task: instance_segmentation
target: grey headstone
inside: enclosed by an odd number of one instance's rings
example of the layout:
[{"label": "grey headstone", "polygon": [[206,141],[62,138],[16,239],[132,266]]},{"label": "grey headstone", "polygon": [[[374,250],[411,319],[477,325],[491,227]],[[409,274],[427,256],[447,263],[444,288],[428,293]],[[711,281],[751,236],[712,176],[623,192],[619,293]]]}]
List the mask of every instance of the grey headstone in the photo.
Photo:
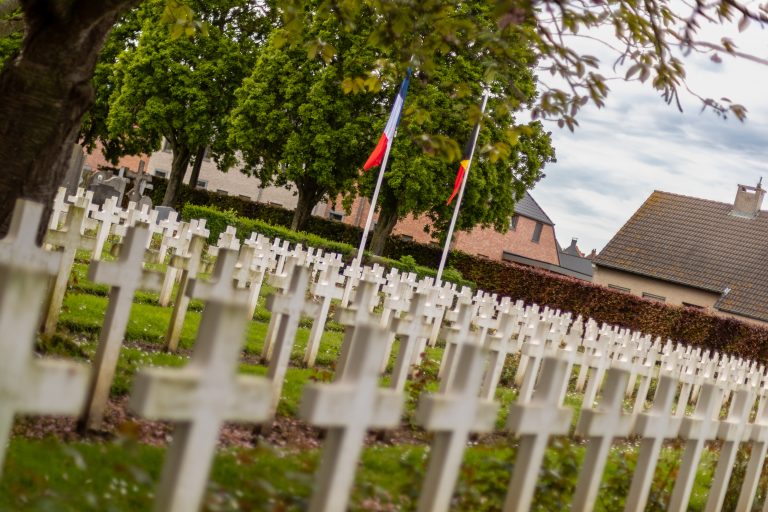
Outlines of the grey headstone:
[{"label": "grey headstone", "polygon": [[157,221],[158,223],[165,220],[169,217],[170,213],[175,211],[172,207],[164,206],[159,206],[155,208],[158,212]]}]

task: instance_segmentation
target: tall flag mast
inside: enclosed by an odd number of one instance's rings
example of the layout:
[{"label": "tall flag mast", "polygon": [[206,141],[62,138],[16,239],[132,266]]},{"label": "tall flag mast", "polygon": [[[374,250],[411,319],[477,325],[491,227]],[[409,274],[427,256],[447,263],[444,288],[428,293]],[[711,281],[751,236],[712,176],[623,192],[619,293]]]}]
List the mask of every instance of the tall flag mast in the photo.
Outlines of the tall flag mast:
[{"label": "tall flag mast", "polygon": [[375,148],[365,163],[362,169],[367,170],[378,165],[381,165],[374,191],[370,204],[365,226],[355,262],[353,263],[359,266],[362,262],[363,252],[372,223],[378,197],[383,180],[391,148],[400,119],[408,88],[411,74],[411,69],[409,66],[406,76],[401,85],[398,94],[395,99],[390,116],[383,132]]},{"label": "tall flag mast", "polygon": [[483,94],[481,105],[480,117],[476,123],[464,151],[457,174],[454,185],[454,189],[447,201],[449,205],[458,193],[458,198],[455,204],[453,213],[440,262],[436,276],[436,285],[440,284],[443,271],[446,263],[455,226],[462,201],[468,176],[480,129],[480,124],[487,105],[489,95],[489,91],[486,89]]}]

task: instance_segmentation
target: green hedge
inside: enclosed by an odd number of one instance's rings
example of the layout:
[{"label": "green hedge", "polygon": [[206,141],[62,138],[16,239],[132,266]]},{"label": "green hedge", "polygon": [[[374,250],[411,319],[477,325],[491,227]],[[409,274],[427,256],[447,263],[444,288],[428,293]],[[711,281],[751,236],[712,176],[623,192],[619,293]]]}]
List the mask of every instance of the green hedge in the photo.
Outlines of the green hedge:
[{"label": "green hedge", "polygon": [[246,218],[239,216],[232,210],[224,211],[211,206],[202,206],[187,204],[182,209],[181,215],[183,219],[206,219],[206,226],[210,231],[208,241],[211,245],[216,243],[220,234],[224,231],[229,224],[237,229],[237,236],[242,240],[249,237],[252,232],[256,232],[271,238],[279,238],[290,242],[323,249],[324,250],[341,254],[347,259],[354,257],[355,248],[348,244],[327,240],[315,234],[303,232],[297,232],[281,226],[272,225],[260,220]]},{"label": "green hedge", "polygon": [[[768,329],[757,325],[715,315],[699,309],[674,306],[620,292],[572,278],[525,266],[478,257],[452,250],[448,263],[462,274],[464,279],[486,291],[554,308],[650,334],[763,361],[768,361]],[[284,226],[290,225],[292,212],[281,208],[248,201],[233,197],[185,187],[179,201],[216,205],[222,208],[231,208],[240,215]],[[440,248],[404,240],[394,235],[388,239],[384,249],[385,264],[398,267],[400,258],[410,256],[420,268],[437,267],[440,257]],[[312,217],[306,229],[320,237],[356,246],[361,236],[361,229],[338,222]],[[161,200],[164,187],[161,182],[154,192]],[[323,247],[321,242],[317,241],[308,245]],[[269,234],[275,236],[288,239],[286,235]]]},{"label": "green hedge", "polygon": [[[237,236],[242,240],[250,236],[250,232],[256,232],[271,238],[278,238],[294,243],[299,243],[307,247],[313,247],[341,254],[347,262],[356,256],[357,249],[349,244],[328,240],[313,233],[297,232],[281,226],[274,226],[262,221],[238,216],[234,210],[221,210],[213,206],[203,206],[188,204],[182,208],[181,216],[184,220],[197,219],[206,219],[206,226],[210,233],[208,240],[208,244],[215,244],[220,234],[230,225],[237,229]],[[408,260],[402,261],[372,256],[366,252],[366,262],[375,262],[387,267],[393,267],[406,272],[415,272],[419,278],[436,276],[436,269],[418,265]],[[457,283],[461,286],[475,287],[474,283],[461,278],[460,273],[453,269],[453,275],[449,271],[444,274],[444,280]]]}]

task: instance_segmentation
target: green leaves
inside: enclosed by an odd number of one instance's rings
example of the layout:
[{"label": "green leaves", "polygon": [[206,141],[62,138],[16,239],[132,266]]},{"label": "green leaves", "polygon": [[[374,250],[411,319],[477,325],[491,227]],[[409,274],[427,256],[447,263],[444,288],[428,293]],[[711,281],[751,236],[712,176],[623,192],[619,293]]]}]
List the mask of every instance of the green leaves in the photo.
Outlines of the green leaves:
[{"label": "green leaves", "polygon": [[189,38],[199,33],[204,36],[208,36],[208,28],[207,24],[196,20],[194,11],[185,3],[181,0],[166,0],[165,8],[160,18],[160,22],[168,25],[169,34],[172,39],[176,39],[184,36]]}]

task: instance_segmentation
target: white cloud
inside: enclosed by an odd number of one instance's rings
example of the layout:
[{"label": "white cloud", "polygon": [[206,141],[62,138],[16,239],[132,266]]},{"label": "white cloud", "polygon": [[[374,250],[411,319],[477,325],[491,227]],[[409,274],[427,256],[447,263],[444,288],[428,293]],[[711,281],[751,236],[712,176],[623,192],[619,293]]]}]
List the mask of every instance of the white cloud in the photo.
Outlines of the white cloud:
[{"label": "white cloud", "polygon": [[[611,91],[605,108],[586,107],[579,115],[579,126],[574,134],[551,125],[558,162],[545,168],[546,176],[531,193],[555,223],[559,240],[567,245],[571,237],[578,237],[581,250],[601,249],[651,193],[655,189],[725,202],[732,202],[737,184],[755,184],[760,176],[768,176],[768,165],[765,161],[764,149],[768,140],[768,104],[765,100],[765,85],[768,81],[768,67],[745,61],[735,61],[723,56],[723,63],[718,65],[701,55],[692,55],[685,60],[689,84],[696,93],[706,97],[727,97],[748,107],[748,120],[742,124],[732,117],[724,121],[708,111],[702,113],[700,100],[689,94],[681,93],[684,111],[680,114],[673,105],[667,105],[649,85],[619,81],[610,82]],[[768,45],[761,29],[743,33],[741,47],[762,57],[768,56]],[[712,39],[719,40],[719,33],[734,37],[732,28],[704,27],[704,33]],[[606,62],[612,62],[610,54],[595,46],[591,52]]]}]

